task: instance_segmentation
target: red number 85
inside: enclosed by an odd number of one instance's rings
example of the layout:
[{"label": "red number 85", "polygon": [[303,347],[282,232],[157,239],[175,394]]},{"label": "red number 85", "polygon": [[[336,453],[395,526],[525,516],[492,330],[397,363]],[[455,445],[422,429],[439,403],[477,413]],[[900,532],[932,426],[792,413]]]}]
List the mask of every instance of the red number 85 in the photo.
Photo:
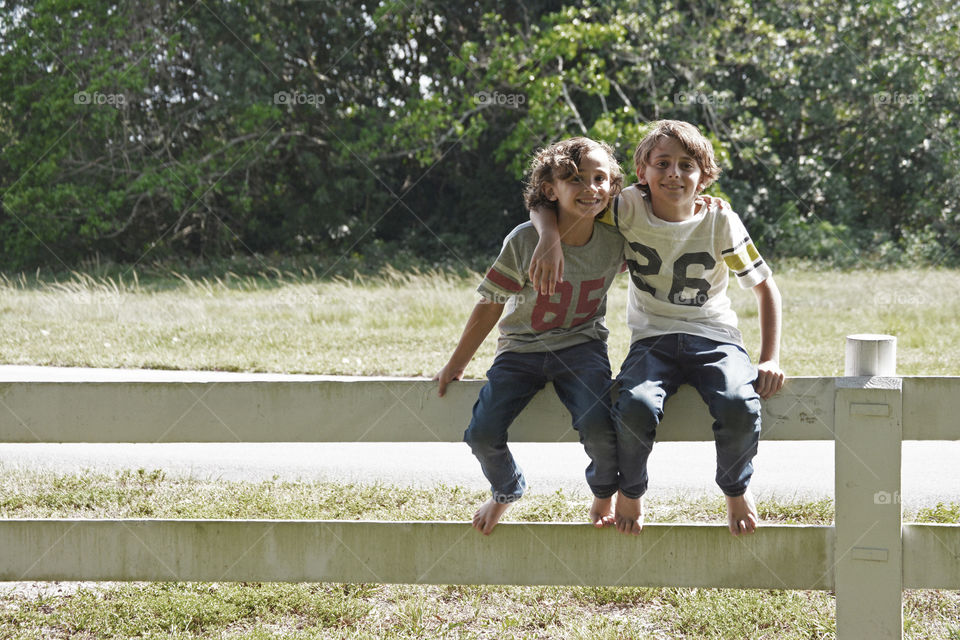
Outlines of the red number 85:
[{"label": "red number 85", "polygon": [[[531,326],[537,333],[560,327],[564,325],[573,295],[573,284],[567,281],[557,283],[555,296],[539,294],[531,318]],[[581,282],[574,316],[569,326],[576,326],[591,318],[596,312],[603,299],[604,278],[600,278]],[[590,299],[590,294],[598,290],[602,291],[600,295]],[[553,301],[559,295],[559,300]]]}]

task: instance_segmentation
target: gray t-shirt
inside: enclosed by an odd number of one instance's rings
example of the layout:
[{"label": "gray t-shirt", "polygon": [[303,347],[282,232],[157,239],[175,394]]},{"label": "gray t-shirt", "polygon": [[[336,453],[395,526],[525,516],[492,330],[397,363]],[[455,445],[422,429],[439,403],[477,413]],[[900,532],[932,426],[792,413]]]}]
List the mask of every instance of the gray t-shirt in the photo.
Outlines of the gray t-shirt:
[{"label": "gray t-shirt", "polygon": [[513,229],[504,240],[502,251],[477,290],[485,299],[506,305],[499,326],[500,334],[496,353],[554,351],[597,339],[605,341],[609,333],[604,324],[607,291],[625,261],[625,241],[619,232],[608,225],[595,222],[591,239],[583,246],[563,245],[564,263],[564,282],[558,283],[554,296],[538,295],[527,276],[530,261],[539,237],[531,222],[526,222]]}]

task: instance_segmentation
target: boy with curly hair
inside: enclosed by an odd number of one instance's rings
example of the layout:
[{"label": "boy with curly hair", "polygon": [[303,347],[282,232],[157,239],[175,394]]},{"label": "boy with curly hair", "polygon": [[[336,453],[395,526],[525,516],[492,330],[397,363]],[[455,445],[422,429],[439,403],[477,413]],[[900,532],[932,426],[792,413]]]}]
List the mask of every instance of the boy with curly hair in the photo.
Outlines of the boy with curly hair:
[{"label": "boy with curly hair", "polygon": [[567,262],[567,278],[552,295],[536,292],[526,275],[539,236],[529,222],[519,225],[506,237],[500,254],[478,288],[481,299],[475,306],[454,354],[436,377],[440,397],[450,382],[461,379],[474,353],[503,314],[496,357],[473,409],[473,418],[464,435],[491,486],[492,497],[474,513],[473,527],[488,536],[510,504],[521,497],[527,484],[506,443],[509,425],[546,382],[551,381],[559,397],[572,414],[573,424],[590,459],[585,478],[595,497],[588,516],[597,528],[613,524],[612,496],[619,490],[616,438],[610,414],[611,372],[606,343],[608,331],[604,324],[607,291],[624,262],[624,240],[613,228],[595,221],[607,208],[611,196],[619,193],[624,177],[609,145],[578,136],[541,149],[532,160],[525,196],[526,207],[540,207],[551,212],[564,238],[559,248]]}]

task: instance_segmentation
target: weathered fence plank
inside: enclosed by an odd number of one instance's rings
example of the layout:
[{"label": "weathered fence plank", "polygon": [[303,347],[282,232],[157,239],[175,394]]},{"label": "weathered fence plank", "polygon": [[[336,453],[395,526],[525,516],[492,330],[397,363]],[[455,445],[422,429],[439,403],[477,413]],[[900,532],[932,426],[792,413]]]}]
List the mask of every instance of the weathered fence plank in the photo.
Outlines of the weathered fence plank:
[{"label": "weathered fence plank", "polygon": [[[229,442],[460,442],[482,381],[468,381],[450,385],[447,397],[437,398],[435,383],[421,379],[385,378],[311,378],[295,381],[261,380],[256,376],[232,378],[212,376],[206,382],[200,373],[185,377],[186,381],[148,381],[141,373],[129,380],[78,381],[84,374],[77,372],[77,380],[45,381],[0,381],[0,442],[108,442],[112,443]],[[832,440],[833,378],[792,378],[778,395],[765,403],[763,439],[772,440]],[[577,442],[568,414],[549,384],[511,426],[512,442]],[[712,438],[711,419],[701,398],[688,386],[668,401],[658,436],[659,441],[700,441]]]},{"label": "weathered fence plank", "polygon": [[598,532],[590,524],[502,523],[492,536],[482,537],[466,523],[414,522],[227,520],[118,520],[44,519],[36,520],[0,520],[0,580],[91,580],[357,582],[451,584],[663,586],[786,589],[832,589],[833,537],[831,526],[770,526],[749,538],[733,538],[722,525],[651,524],[637,537],[626,537],[609,528]]},{"label": "weathered fence plank", "polygon": [[903,377],[903,440],[960,440],[960,427],[957,422],[960,417],[960,377]]},{"label": "weathered fence plank", "polygon": [[960,526],[947,524],[904,524],[903,529],[903,578],[904,588],[915,589],[939,589],[960,590]]}]

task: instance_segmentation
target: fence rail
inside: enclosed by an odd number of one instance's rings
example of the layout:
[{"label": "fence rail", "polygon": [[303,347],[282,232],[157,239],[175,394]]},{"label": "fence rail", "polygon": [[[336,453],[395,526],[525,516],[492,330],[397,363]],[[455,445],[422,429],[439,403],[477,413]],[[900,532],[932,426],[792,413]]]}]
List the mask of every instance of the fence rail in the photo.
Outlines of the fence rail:
[{"label": "fence rail", "polygon": [[[589,524],[503,523],[490,538],[476,535],[467,523],[337,521],[0,519],[0,580],[240,580],[477,584],[615,585],[836,590],[838,637],[900,638],[902,633],[901,601],[903,588],[960,589],[960,525],[903,524],[899,501],[902,440],[960,440],[960,377],[817,377],[789,379],[781,393],[764,403],[764,440],[833,440],[836,445],[836,526],[763,525],[753,537],[733,538],[722,525],[650,524],[638,538],[593,529]],[[454,384],[447,398],[436,398],[434,383],[420,379],[145,372],[77,372],[50,376],[0,375],[0,442],[361,442],[458,441],[481,382]],[[543,391],[510,430],[513,441],[552,442],[576,440],[568,415],[551,391]],[[693,389],[685,388],[669,401],[658,439],[696,442],[711,439],[708,413]]]},{"label": "fence rail", "polygon": [[[110,378],[84,382],[82,373],[60,372],[58,380],[0,380],[0,442],[166,443],[171,442],[459,442],[483,381],[465,381],[451,385],[445,398],[437,398],[435,382],[414,378],[349,378],[329,376],[299,376],[293,381],[272,376],[191,373],[178,382],[167,373],[118,372]],[[832,440],[835,378],[790,378],[780,393],[765,403],[762,438],[770,440]],[[516,442],[577,442],[577,435],[570,425],[570,416],[548,385],[511,426],[510,439]],[[706,428],[712,421],[703,402],[692,388],[685,387],[666,404],[666,418],[657,432],[660,441],[700,441],[711,438]],[[938,439],[936,431],[927,427],[930,438]]]}]

